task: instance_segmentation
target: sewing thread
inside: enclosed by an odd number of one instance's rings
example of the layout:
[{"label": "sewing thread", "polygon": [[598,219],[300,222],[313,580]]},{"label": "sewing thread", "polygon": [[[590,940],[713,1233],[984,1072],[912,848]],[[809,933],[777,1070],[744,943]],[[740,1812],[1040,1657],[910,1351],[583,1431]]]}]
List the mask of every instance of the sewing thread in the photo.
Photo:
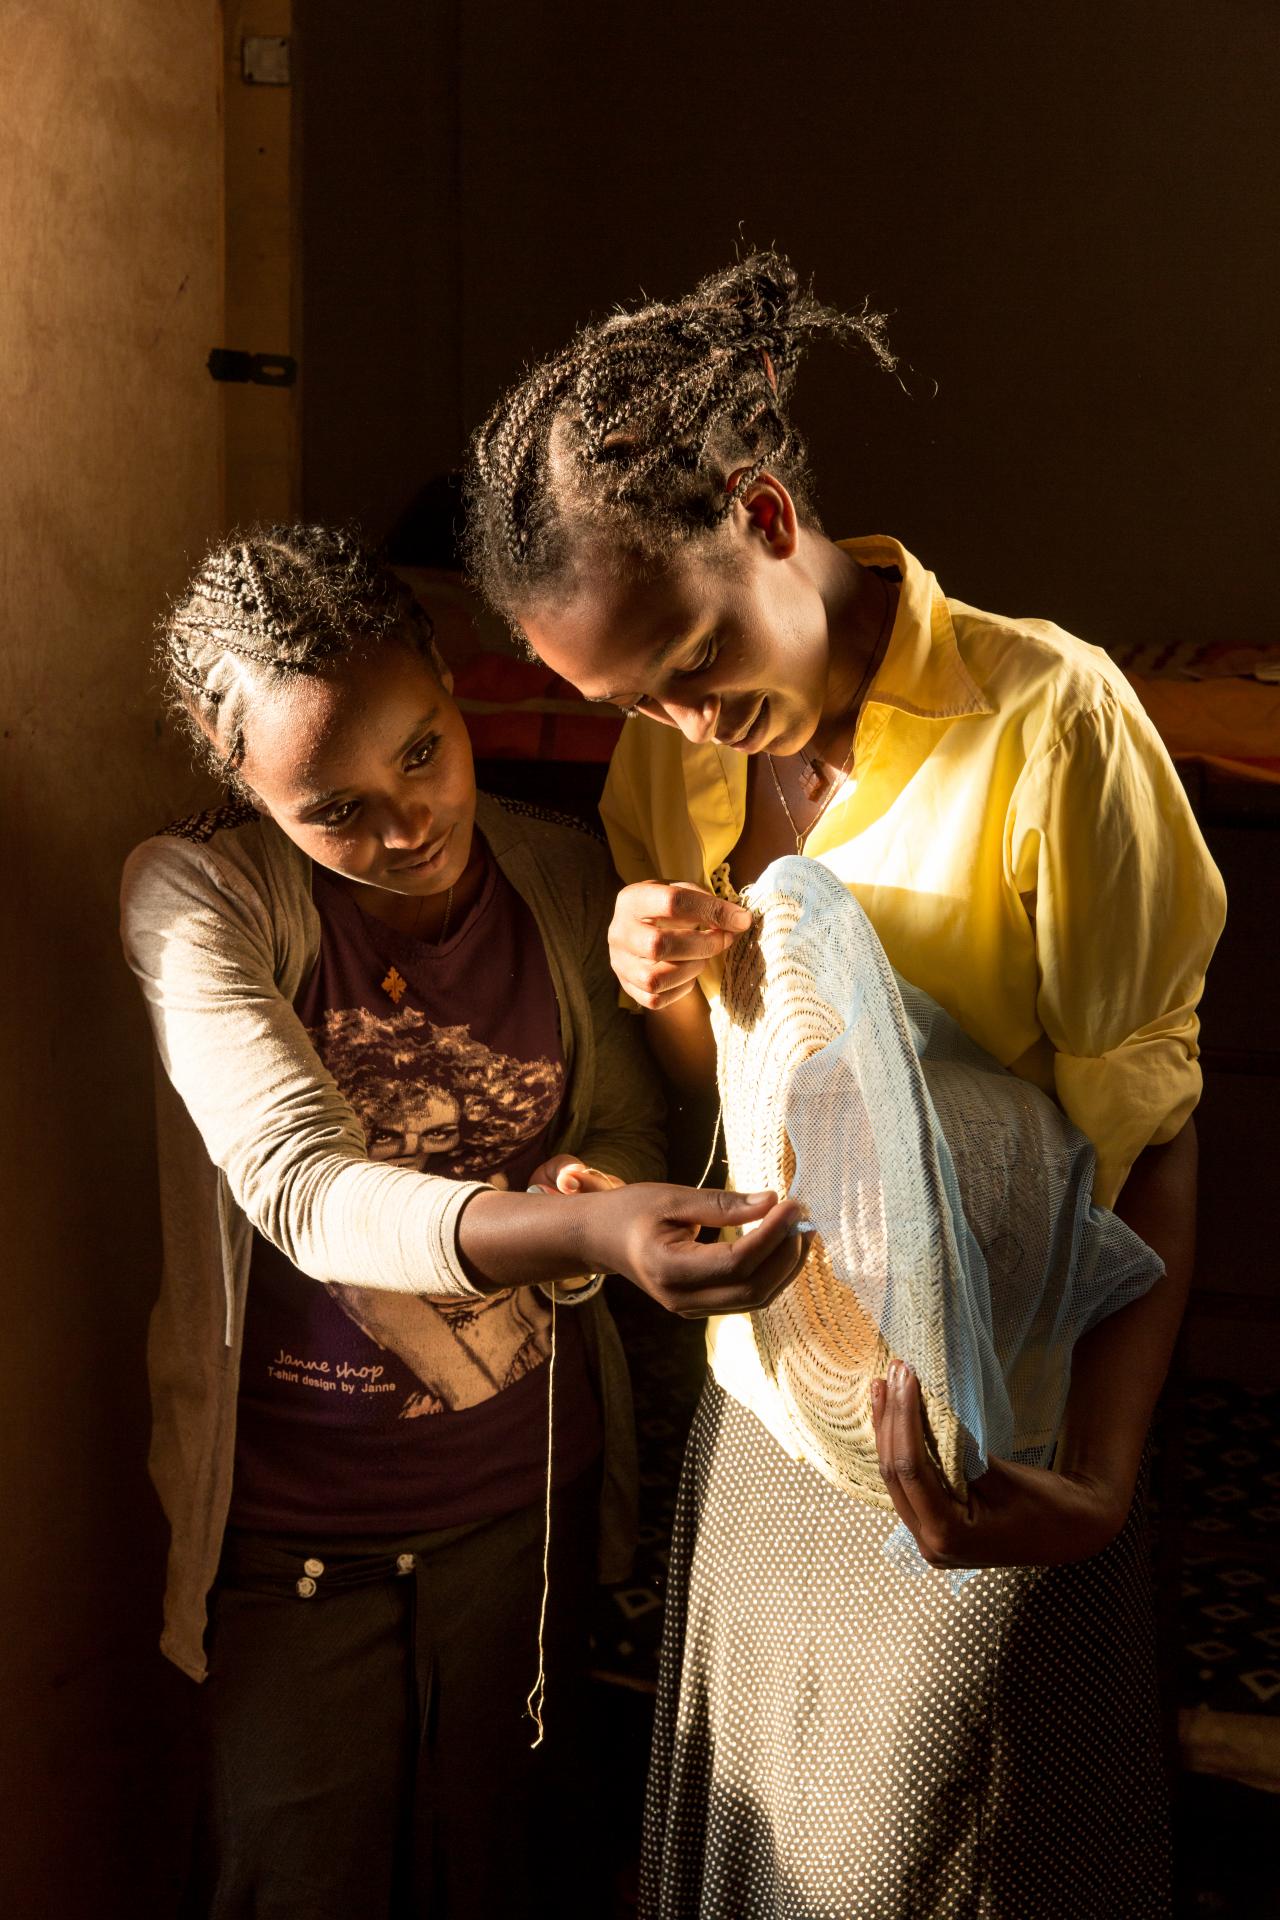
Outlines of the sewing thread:
[{"label": "sewing thread", "polygon": [[556,1358],[556,1296],[551,1293],[550,1347],[548,1371],[547,1455],[543,1557],[543,1587],[538,1628],[538,1673],[526,1701],[526,1710],[536,1726],[536,1736],[531,1743],[531,1750],[535,1750],[544,1740],[544,1728],[542,1715],[546,1685],[544,1636],[549,1600],[549,1564],[551,1529],[552,1475],[552,1448],[554,1405],[554,1381]]}]

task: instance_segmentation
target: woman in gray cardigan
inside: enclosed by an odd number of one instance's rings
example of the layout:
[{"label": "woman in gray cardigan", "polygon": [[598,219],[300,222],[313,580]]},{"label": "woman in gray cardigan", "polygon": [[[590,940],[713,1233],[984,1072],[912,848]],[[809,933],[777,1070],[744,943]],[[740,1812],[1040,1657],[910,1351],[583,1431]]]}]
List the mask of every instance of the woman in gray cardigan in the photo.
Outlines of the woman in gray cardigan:
[{"label": "woman in gray cardigan", "polygon": [[[175,706],[236,797],[138,847],[124,872],[123,941],[148,1003],[158,1054],[165,1271],[150,1335],[154,1476],[172,1529],[163,1650],[204,1688],[201,1719],[209,1770],[192,1907],[209,1915],[449,1913],[453,1920],[597,1909],[585,1872],[582,1747],[577,1731],[591,1580],[624,1573],[634,1508],[634,1450],[625,1362],[594,1275],[618,1270],[677,1313],[702,1314],[760,1305],[791,1278],[801,1257],[794,1204],[661,1185],[660,1110],[641,1046],[618,1008],[604,940],[615,883],[604,850],[581,828],[477,795],[468,740],[427,622],[406,590],[345,534],[293,527],[259,532],[212,551],[166,621],[160,648]],[[699,1244],[700,1228],[755,1222],[735,1243]]]}]

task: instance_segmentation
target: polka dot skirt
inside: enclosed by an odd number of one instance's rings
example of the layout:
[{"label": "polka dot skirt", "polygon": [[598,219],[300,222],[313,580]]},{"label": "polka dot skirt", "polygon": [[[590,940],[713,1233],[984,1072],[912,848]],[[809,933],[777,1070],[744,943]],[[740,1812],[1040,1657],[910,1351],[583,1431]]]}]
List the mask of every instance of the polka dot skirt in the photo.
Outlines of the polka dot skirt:
[{"label": "polka dot skirt", "polygon": [[643,1920],[1112,1920],[1143,1920],[1171,1912],[1165,1792],[1158,1733],[1147,1560],[1137,1510],[1116,1542],[1096,1559],[1069,1567],[985,1570],[953,1595],[944,1574],[904,1578],[880,1551],[894,1518],[854,1502],[784,1452],[755,1419],[709,1380],[690,1435],[676,1518],[646,1819],[640,1910]]}]

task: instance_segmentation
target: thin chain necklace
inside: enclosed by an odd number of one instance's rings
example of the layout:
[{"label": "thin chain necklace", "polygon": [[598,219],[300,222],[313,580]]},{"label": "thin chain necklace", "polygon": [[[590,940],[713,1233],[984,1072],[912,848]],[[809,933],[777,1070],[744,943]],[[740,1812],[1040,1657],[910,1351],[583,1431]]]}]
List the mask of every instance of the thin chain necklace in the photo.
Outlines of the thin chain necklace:
[{"label": "thin chain necklace", "polygon": [[[447,937],[450,921],[454,895],[454,887],[451,883],[447,891],[445,912],[440,930],[433,944],[442,945]],[[418,938],[423,912],[428,895],[424,895],[420,901],[411,937]]]},{"label": "thin chain necklace", "polygon": [[895,603],[889,584],[879,575],[885,596],[885,605],[878,634],[853,700],[854,732],[845,757],[825,798],[816,815],[802,831],[792,813],[781,784],[773,754],[766,754],[777,795],[795,839],[796,855],[803,855],[806,840],[813,834],[835,796],[841,790],[852,768],[857,729],[856,724],[862,697],[877,664]]}]

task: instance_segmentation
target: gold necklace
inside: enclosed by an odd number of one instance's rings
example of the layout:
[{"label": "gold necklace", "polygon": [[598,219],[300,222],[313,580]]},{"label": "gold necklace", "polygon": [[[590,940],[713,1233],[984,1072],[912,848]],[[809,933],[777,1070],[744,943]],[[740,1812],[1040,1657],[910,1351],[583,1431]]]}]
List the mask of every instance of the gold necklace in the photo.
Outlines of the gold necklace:
[{"label": "gold necklace", "polygon": [[815,816],[803,830],[797,825],[781,785],[773,754],[766,754],[777,795],[795,839],[797,855],[803,855],[806,840],[813,834],[835,796],[842,788],[852,768],[857,729],[856,724],[863,695],[878,662],[895,602],[889,584],[878,575],[886,598],[879,630],[853,701],[854,732],[847,752],[827,795]]},{"label": "gold necklace", "polygon": [[803,855],[806,840],[815,830],[836,793],[842,786],[852,758],[853,748],[851,743],[849,751],[826,798],[815,817],[803,831],[798,827],[781,786],[772,754],[766,754],[777,794],[790,827],[795,837],[796,855]]}]

